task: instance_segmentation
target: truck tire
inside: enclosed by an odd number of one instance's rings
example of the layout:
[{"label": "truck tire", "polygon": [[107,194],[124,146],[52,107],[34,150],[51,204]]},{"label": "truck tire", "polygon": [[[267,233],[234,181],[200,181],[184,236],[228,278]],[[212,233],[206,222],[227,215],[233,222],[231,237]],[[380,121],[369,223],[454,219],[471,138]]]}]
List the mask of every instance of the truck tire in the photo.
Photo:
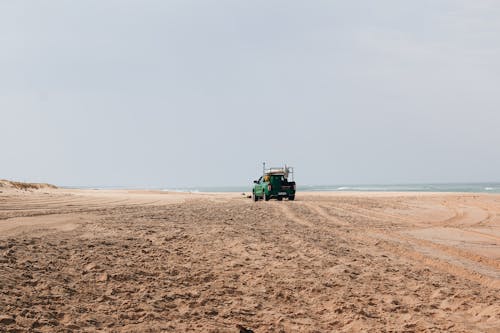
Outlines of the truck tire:
[{"label": "truck tire", "polygon": [[263,200],[268,201],[270,200],[268,199],[270,199],[268,195],[267,196],[264,190],[263,195]]},{"label": "truck tire", "polygon": [[294,201],[295,197],[294,194],[293,196],[289,196],[288,199],[288,200],[293,201]]},{"label": "truck tire", "polygon": [[254,202],[256,202],[260,199],[255,195],[255,191],[253,191],[252,194],[252,198]]},{"label": "truck tire", "polygon": [[283,197],[279,196],[277,199],[278,201],[282,201]]}]

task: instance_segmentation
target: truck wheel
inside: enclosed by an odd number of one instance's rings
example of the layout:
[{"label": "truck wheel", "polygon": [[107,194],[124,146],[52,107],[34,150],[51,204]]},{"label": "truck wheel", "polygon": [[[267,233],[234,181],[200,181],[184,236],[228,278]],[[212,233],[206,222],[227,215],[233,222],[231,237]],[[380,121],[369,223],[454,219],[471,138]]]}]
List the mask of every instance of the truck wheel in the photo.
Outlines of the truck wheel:
[{"label": "truck wheel", "polygon": [[267,196],[265,192],[263,192],[263,198],[265,201],[269,201],[269,199],[270,199],[268,195]]},{"label": "truck wheel", "polygon": [[282,198],[281,196],[277,198],[278,201],[282,201],[283,197]]},{"label": "truck wheel", "polygon": [[290,196],[289,195],[288,200],[293,201],[295,198],[295,196]]},{"label": "truck wheel", "polygon": [[253,201],[256,202],[258,201],[258,197],[255,195],[255,191],[253,191],[252,194]]}]

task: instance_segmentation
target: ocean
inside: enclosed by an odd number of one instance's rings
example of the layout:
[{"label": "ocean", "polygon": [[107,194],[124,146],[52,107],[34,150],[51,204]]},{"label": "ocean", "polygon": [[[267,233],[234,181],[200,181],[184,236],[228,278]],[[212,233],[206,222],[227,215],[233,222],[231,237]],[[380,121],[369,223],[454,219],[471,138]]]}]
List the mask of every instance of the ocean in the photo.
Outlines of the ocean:
[{"label": "ocean", "polygon": [[[372,185],[297,185],[297,191],[324,192],[328,191],[335,192],[348,192],[352,191],[361,192],[455,192],[478,193],[500,193],[500,183],[447,183],[445,184],[398,184],[384,185],[385,184]],[[162,188],[161,190],[167,191],[186,192],[251,192],[252,185],[247,186],[212,187],[197,187],[175,188]]]},{"label": "ocean", "polygon": [[[344,184],[336,185],[297,185],[297,191],[318,192],[389,192],[454,192],[477,193],[500,193],[500,183],[454,183],[432,184],[394,184],[348,185]],[[194,193],[213,192],[219,193],[226,192],[239,192],[244,193],[252,191],[252,183],[247,186],[213,186],[209,187],[205,186],[197,187],[149,187],[127,186],[61,186],[65,188],[92,189],[134,189],[159,190],[169,192],[190,192]]]}]

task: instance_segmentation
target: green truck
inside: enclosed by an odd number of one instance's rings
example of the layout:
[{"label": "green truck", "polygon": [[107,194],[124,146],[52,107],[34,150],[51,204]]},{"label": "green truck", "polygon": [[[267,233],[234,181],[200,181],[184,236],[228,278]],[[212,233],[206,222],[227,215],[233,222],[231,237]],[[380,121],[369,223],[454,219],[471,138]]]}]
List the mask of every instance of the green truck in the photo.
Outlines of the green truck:
[{"label": "green truck", "polygon": [[252,192],[252,197],[254,201],[263,200],[267,201],[271,199],[276,199],[280,201],[286,198],[289,200],[295,200],[296,184],[294,180],[293,168],[285,166],[284,168],[272,168],[266,169],[264,163],[263,174],[259,179],[254,181],[254,186]]}]

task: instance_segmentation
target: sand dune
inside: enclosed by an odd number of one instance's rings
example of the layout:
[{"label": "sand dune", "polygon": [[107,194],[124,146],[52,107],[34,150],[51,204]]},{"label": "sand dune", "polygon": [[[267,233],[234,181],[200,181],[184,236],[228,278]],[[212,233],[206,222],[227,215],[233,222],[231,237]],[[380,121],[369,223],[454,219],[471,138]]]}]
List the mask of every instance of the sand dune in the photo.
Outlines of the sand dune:
[{"label": "sand dune", "polygon": [[168,331],[239,332],[238,325],[260,332],[356,332],[360,331],[433,332],[500,332],[500,195],[387,193],[300,193],[295,202],[253,202],[240,194],[197,194],[148,191],[96,191],[66,190],[43,187],[32,191],[8,190],[3,186],[0,200],[0,330],[29,330],[53,332],[105,330],[113,332]]},{"label": "sand dune", "polygon": [[0,180],[0,188],[8,190],[25,190],[23,191],[31,190],[50,189],[54,189],[58,188],[54,185],[45,183],[31,183],[12,181],[1,179]]}]

